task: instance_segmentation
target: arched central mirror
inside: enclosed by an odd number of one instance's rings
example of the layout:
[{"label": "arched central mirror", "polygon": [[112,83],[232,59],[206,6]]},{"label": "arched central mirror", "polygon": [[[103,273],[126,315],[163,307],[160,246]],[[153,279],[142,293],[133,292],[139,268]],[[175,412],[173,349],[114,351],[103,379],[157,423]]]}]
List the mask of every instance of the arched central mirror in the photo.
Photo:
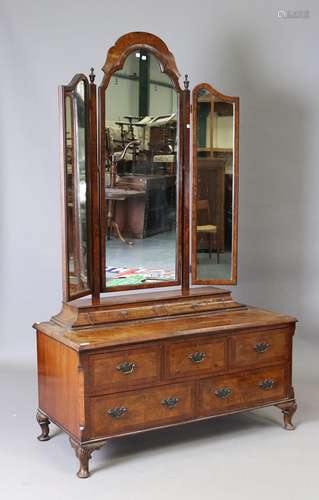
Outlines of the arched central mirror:
[{"label": "arched central mirror", "polygon": [[144,48],[136,48],[126,58],[121,68],[111,74],[100,88],[100,98],[101,112],[100,126],[102,178],[102,227],[102,282],[106,291],[132,287],[153,287],[177,284],[179,279],[178,254],[179,156],[179,92],[169,75],[163,71],[163,65],[152,52]]}]

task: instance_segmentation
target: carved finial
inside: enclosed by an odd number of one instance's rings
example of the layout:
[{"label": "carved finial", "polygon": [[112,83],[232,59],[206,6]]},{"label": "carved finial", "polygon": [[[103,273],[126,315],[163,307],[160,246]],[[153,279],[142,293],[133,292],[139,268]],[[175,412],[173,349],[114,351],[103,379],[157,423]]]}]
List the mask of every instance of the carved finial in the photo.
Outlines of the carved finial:
[{"label": "carved finial", "polygon": [[94,69],[95,68],[91,67],[89,77],[91,84],[93,84],[95,79]]},{"label": "carved finial", "polygon": [[185,79],[183,83],[184,83],[184,87],[186,91],[187,90],[189,89],[189,85],[190,83],[188,78],[188,74],[185,74]]}]

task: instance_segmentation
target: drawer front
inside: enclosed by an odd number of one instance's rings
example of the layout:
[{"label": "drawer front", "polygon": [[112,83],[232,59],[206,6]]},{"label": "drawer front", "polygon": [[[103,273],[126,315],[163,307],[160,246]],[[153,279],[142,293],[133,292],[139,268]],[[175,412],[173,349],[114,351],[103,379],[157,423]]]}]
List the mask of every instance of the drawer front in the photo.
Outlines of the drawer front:
[{"label": "drawer front", "polygon": [[232,367],[252,366],[251,364],[261,365],[288,359],[290,347],[290,334],[288,329],[277,329],[275,330],[256,332],[240,335],[234,335],[231,340],[231,363]]},{"label": "drawer front", "polygon": [[171,377],[185,376],[222,371],[226,366],[227,341],[224,339],[220,340],[211,340],[192,342],[185,342],[175,343],[167,346],[166,351],[166,365],[167,375]]},{"label": "drawer front", "polygon": [[113,392],[121,390],[125,390],[138,385],[149,384],[159,379],[160,375],[161,349],[158,345],[158,347],[143,349],[136,349],[118,352],[89,355],[89,368],[90,378],[89,389],[91,393],[106,392]]},{"label": "drawer front", "polygon": [[145,428],[168,424],[180,421],[191,419],[194,413],[194,392],[192,383],[162,386],[155,389],[148,389],[136,391],[132,391],[114,395],[97,397],[90,398],[90,431],[91,438],[96,437],[115,435]]},{"label": "drawer front", "polygon": [[260,404],[269,401],[273,401],[283,399],[286,395],[286,371],[285,367],[277,367],[277,368],[258,370],[246,375],[240,376],[217,377],[200,381],[200,388],[199,407],[201,415],[206,415],[227,412],[228,410],[244,408],[253,403]]}]

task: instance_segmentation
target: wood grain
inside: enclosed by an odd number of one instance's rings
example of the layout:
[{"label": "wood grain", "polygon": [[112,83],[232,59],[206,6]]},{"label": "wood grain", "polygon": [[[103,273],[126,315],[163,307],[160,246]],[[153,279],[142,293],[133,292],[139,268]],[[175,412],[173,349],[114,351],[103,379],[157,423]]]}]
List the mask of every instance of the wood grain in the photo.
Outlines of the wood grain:
[{"label": "wood grain", "polygon": [[37,333],[37,340],[38,364],[38,376],[39,408],[54,421],[59,424],[71,434],[79,438],[81,437],[80,422],[83,426],[83,381],[80,375],[79,366],[79,358],[77,353],[63,344],[41,333]]},{"label": "wood grain", "polygon": [[[92,438],[96,437],[116,435],[133,430],[166,424],[192,417],[194,412],[193,383],[186,383],[184,384],[176,384],[167,386],[136,391],[126,392],[120,394],[102,397],[97,397],[91,398],[90,405],[90,434]],[[127,411],[122,416],[115,418],[109,415],[108,411],[117,408],[126,408]],[[170,408],[164,405],[163,400],[177,397],[178,401],[174,407]]]},{"label": "wood grain", "polygon": [[[210,339],[202,340],[197,339],[191,342],[171,342],[167,345],[165,353],[166,355],[166,370],[167,376],[177,377],[195,375],[199,376],[205,373],[211,373],[223,371],[227,368],[227,339],[215,340]],[[197,353],[203,353],[203,360],[193,362],[193,356]]]},{"label": "wood grain", "polygon": [[115,300],[111,300],[106,304],[96,306],[90,303],[77,306],[77,301],[74,306],[72,303],[64,304],[61,312],[52,318],[52,323],[69,328],[76,328],[101,324],[142,319],[166,317],[183,314],[188,314],[194,312],[205,312],[237,308],[245,308],[232,299],[229,292],[213,293],[202,293],[172,296],[166,292],[162,293],[158,291],[159,295],[158,300],[154,299],[154,293],[147,299],[148,293],[143,297],[137,297],[136,301],[132,295],[127,302],[125,297],[121,297],[122,303]]},{"label": "wood grain", "polygon": [[[89,357],[89,391],[93,394],[98,392],[103,393],[127,390],[135,386],[142,385],[146,386],[151,385],[160,379],[161,361],[161,350],[160,346],[123,351],[99,354],[91,354]],[[124,373],[119,370],[119,366],[125,363],[133,363],[134,367],[131,373]]]},{"label": "wood grain", "polygon": [[231,332],[232,334],[269,329],[282,326],[295,324],[296,319],[291,317],[252,307],[238,310],[198,314],[194,313],[173,318],[152,319],[140,321],[128,321],[123,324],[112,323],[90,328],[68,329],[51,322],[46,322],[33,325],[40,331],[58,340],[64,344],[78,351],[82,351],[150,342],[168,339],[184,338],[209,334],[214,336]]},{"label": "wood grain", "polygon": [[[256,332],[252,332],[246,335],[236,336],[232,337],[231,342],[231,347],[232,351],[231,358],[231,367],[239,367],[269,364],[275,362],[285,361],[290,355],[290,339],[291,329],[289,326],[284,328],[272,330],[267,330]],[[262,344],[265,346],[265,350],[261,351],[257,351],[257,346]]]},{"label": "wood grain", "polygon": [[[250,404],[260,404],[263,402],[281,400],[287,395],[287,388],[285,367],[276,367],[274,368],[269,368],[236,376],[226,376],[203,380],[200,382],[199,401],[199,415],[207,415],[213,413],[224,412],[228,409],[246,407]],[[273,387],[268,390],[263,390],[259,384],[266,380],[270,380],[274,381]],[[218,397],[217,392],[226,389],[231,391],[227,397]]]}]

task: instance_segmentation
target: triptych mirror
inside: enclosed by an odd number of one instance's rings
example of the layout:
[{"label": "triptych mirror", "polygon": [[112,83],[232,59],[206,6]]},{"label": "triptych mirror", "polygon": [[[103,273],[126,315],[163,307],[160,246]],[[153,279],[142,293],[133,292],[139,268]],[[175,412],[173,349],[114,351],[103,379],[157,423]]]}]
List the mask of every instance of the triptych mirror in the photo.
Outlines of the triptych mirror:
[{"label": "triptych mirror", "polygon": [[192,239],[193,247],[192,256],[193,284],[232,284],[236,282],[237,268],[237,206],[238,184],[238,130],[239,102],[238,98],[223,95],[207,84],[201,84],[193,89],[193,186]]},{"label": "triptych mirror", "polygon": [[63,183],[64,209],[63,213],[66,232],[65,237],[64,278],[67,295],[71,297],[90,293],[90,285],[89,278],[90,274],[89,249],[90,240],[88,223],[89,211],[89,180],[88,157],[88,137],[89,103],[87,78],[83,75],[76,75],[69,85],[61,88],[61,127],[62,133],[61,142],[63,157],[62,165],[63,169],[62,176]]},{"label": "triptych mirror", "polygon": [[[182,86],[174,58],[160,39],[151,34],[138,32],[122,36],[109,51],[103,68],[104,74],[97,97],[94,76],[76,75],[69,85],[61,87],[61,131],[65,230],[64,247],[64,300],[70,300],[89,294],[96,296],[103,292],[172,286],[180,286],[186,290],[190,285],[213,284],[235,284],[237,276],[237,203],[238,181],[238,130],[239,100],[219,93],[206,83],[193,88],[191,105],[188,79]],[[192,127],[192,156],[190,152],[190,133]]]}]

